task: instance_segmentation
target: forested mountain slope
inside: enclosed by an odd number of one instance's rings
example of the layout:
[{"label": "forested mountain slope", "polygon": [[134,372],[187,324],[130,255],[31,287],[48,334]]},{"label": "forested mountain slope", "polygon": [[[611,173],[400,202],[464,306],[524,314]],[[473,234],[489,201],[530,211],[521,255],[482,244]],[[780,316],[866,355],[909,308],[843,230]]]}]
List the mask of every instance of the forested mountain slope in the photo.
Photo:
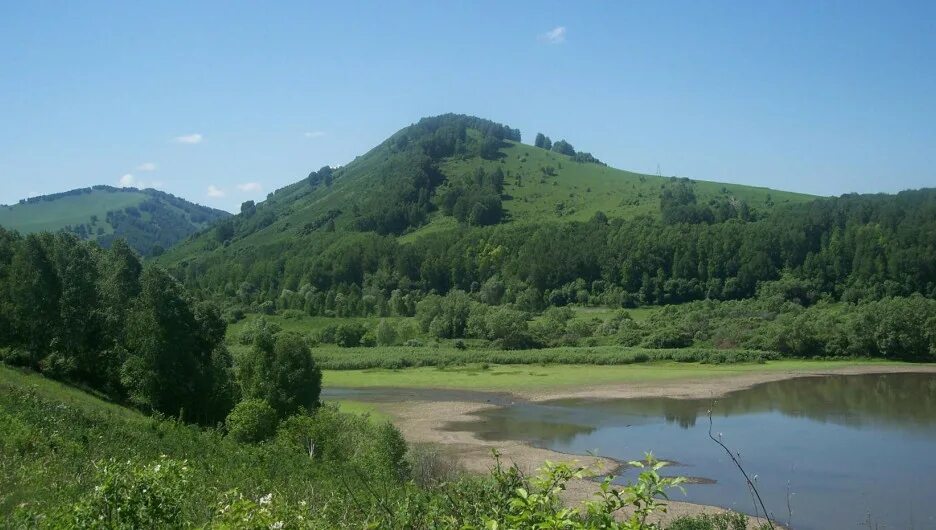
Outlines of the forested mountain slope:
[{"label": "forested mountain slope", "polygon": [[123,238],[142,255],[154,255],[218,220],[231,215],[226,212],[192,203],[169,194],[152,189],[120,188],[101,185],[77,190],[25,199],[14,205],[0,205],[0,226],[26,234],[44,231],[65,230],[87,240],[95,240],[106,247],[116,238]]},{"label": "forested mountain slope", "polygon": [[636,174],[609,168],[587,153],[575,152],[566,141],[555,142],[551,150],[519,143],[519,132],[488,120],[446,114],[409,126],[343,168],[315,170],[308,178],[277,191],[261,204],[245,203],[240,214],[174,248],[160,260],[189,286],[248,308],[265,303],[315,314],[390,314],[432,292],[444,294],[454,289],[477,293],[488,304],[510,303],[525,310],[576,303],[622,306],[677,303],[700,299],[739,299],[753,296],[759,283],[787,276],[802,290],[848,300],[920,293],[933,297],[936,282],[936,190],[909,191],[896,195],[848,195],[836,198],[820,198],[759,188]]}]

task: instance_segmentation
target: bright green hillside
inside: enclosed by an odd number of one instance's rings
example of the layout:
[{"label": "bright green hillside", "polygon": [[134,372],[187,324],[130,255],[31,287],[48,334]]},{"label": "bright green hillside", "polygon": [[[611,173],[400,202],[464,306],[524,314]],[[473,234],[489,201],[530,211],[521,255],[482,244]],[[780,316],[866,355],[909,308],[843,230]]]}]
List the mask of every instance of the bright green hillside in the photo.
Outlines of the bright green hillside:
[{"label": "bright green hillside", "polygon": [[26,234],[44,231],[65,230],[74,233],[83,239],[95,240],[107,247],[116,237],[126,239],[130,245],[143,255],[151,255],[171,246],[183,238],[209,225],[216,220],[228,216],[227,212],[198,205],[159,191],[150,189],[118,188],[107,186],[96,186],[55,194],[30,198],[13,205],[0,205],[0,227]]},{"label": "bright green hillside", "polygon": [[[659,216],[661,191],[672,178],[631,172],[597,164],[576,162],[566,155],[520,143],[508,141],[501,151],[505,156],[499,160],[493,161],[477,157],[448,160],[441,169],[448,178],[469,175],[481,167],[490,172],[500,166],[508,176],[504,182],[507,223],[539,222],[556,219],[586,221],[600,210],[610,218],[631,218],[641,215]],[[765,188],[694,180],[694,189],[699,203],[704,204],[714,199],[728,197],[747,202],[751,207],[763,211],[770,210],[773,206],[812,200],[814,196]],[[421,229],[420,233],[426,233],[453,226],[453,219],[436,216],[431,224]],[[553,167],[554,176],[546,174]]]},{"label": "bright green hillside", "polygon": [[[104,220],[106,213],[112,210],[121,210],[128,207],[137,206],[147,198],[145,194],[137,190],[118,192],[102,190],[92,190],[92,192],[59,197],[54,200],[38,200],[0,207],[0,226],[16,230],[24,234],[45,231],[56,231],[70,225],[75,226],[92,223],[95,229],[99,226],[103,229],[105,234],[113,233],[113,227]],[[100,220],[96,223],[91,222],[91,215],[97,215]]]}]

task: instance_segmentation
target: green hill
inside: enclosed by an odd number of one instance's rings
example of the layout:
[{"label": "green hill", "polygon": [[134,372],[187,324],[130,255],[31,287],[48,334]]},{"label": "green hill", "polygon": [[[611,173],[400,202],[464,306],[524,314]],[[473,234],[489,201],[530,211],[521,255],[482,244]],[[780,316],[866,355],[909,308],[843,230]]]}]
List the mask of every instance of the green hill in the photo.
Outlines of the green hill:
[{"label": "green hill", "polygon": [[754,297],[759,285],[789,275],[805,282],[804,289],[839,300],[933,292],[934,271],[921,256],[928,255],[936,191],[929,189],[890,195],[849,195],[827,198],[754,187],[634,173],[611,168],[560,140],[551,150],[521,143],[519,130],[471,116],[445,115],[424,119],[401,130],[345,167],[314,170],[307,178],[276,191],[262,204],[244,203],[242,212],[172,249],[159,260],[190,287],[244,310],[299,310],[314,316],[413,316],[416,303],[432,293],[463,291],[491,305],[509,304],[528,312],[569,304],[620,306],[673,304],[702,299],[733,300]]},{"label": "green hill", "polygon": [[[433,233],[458,229],[459,223],[435,204],[450,184],[471,179],[479,170],[489,173],[499,169],[505,175],[500,193],[504,215],[492,224],[534,224],[556,221],[586,221],[600,210],[609,218],[629,219],[642,215],[659,217],[661,192],[679,179],[630,172],[595,163],[575,162],[574,157],[542,149],[499,135],[495,153],[485,157],[479,152],[485,137],[479,127],[509,128],[482,119],[446,114],[406,127],[378,146],[339,169],[323,168],[306,179],[277,190],[265,201],[235,219],[229,238],[233,248],[244,248],[253,244],[300,237],[333,223],[339,228],[401,235]],[[681,179],[690,185],[699,204],[722,202],[734,204],[746,203],[755,212],[767,213],[776,206],[813,200],[815,196],[740,185]],[[403,218],[402,222],[385,223],[381,226],[363,226],[361,220],[368,217],[368,210],[392,208],[417,211],[387,216]],[[453,154],[441,149],[429,149],[428,154],[418,152],[448,127],[457,130],[447,134],[457,137]],[[213,250],[216,246],[208,234],[174,252],[176,258],[202,250]]]},{"label": "green hill", "polygon": [[64,230],[75,233],[84,239],[95,240],[107,247],[116,238],[123,238],[142,255],[152,255],[222,218],[229,216],[227,212],[191,203],[175,196],[152,189],[118,188],[103,185],[25,199],[14,205],[0,205],[0,226],[26,234],[35,232]]},{"label": "green hill", "polygon": [[[443,115],[406,127],[364,155],[340,169],[322,168],[303,180],[277,190],[261,203],[247,205],[245,210],[223,226],[221,232],[206,233],[172,251],[162,262],[172,265],[213,252],[237,252],[286,242],[297,244],[312,233],[333,229],[405,236],[401,241],[412,241],[426,234],[454,232],[471,225],[536,225],[544,223],[588,220],[599,210],[611,219],[630,219],[646,215],[659,218],[661,214],[661,194],[669,187],[682,184],[692,190],[699,205],[744,205],[757,215],[764,215],[781,205],[811,201],[813,196],[761,188],[641,174],[611,168],[599,163],[577,162],[574,157],[520,143],[519,132],[483,119],[456,115]],[[479,172],[489,173],[502,172],[502,185],[495,193],[502,212],[493,222],[472,222],[446,211],[443,195],[455,185],[467,182],[474,188],[485,188],[472,182]]]}]

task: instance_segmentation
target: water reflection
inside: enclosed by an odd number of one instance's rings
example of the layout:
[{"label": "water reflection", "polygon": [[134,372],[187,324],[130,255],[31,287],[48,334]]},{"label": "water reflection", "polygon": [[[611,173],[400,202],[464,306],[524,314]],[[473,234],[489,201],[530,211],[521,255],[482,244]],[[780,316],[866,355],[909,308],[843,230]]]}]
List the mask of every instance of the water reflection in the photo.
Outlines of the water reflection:
[{"label": "water reflection", "polygon": [[[750,472],[760,475],[759,486],[771,509],[787,518],[786,499],[792,493],[795,528],[854,528],[869,516],[883,528],[936,528],[936,451],[936,376],[929,374],[889,374],[881,375],[808,377],[763,384],[719,398],[713,416],[716,431],[723,432],[727,443],[738,452]],[[518,403],[478,414],[478,421],[450,425],[452,429],[476,431],[483,438],[499,440],[522,440],[564,452],[583,454],[591,450],[621,460],[639,458],[650,449],[660,457],[683,463],[672,472],[709,479],[715,483],[688,486],[688,500],[751,512],[750,496],[741,478],[721,450],[707,438],[707,411],[712,407],[713,399],[650,398],[625,400],[562,400],[544,403]]]}]

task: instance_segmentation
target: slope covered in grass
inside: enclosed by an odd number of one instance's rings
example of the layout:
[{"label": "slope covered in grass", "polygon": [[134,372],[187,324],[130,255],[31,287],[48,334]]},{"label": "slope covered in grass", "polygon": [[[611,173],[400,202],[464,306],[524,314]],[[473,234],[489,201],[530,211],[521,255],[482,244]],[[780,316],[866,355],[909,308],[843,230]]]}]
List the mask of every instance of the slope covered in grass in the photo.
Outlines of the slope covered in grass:
[{"label": "slope covered in grass", "polygon": [[[284,443],[242,444],[223,436],[221,430],[203,429],[167,418],[149,417],[86,392],[39,376],[0,365],[0,527],[17,527],[14,522],[33,521],[25,526],[42,526],[37,514],[45,518],[69,517],[69,512],[93,495],[108,469],[118,469],[127,476],[110,476],[110,480],[135,480],[128,474],[150,471],[160,464],[184,462],[186,479],[170,485],[179,491],[179,498],[167,499],[179,511],[183,521],[192,524],[204,523],[217,513],[219,503],[233,491],[255,500],[271,493],[278,501],[314,503],[322,518],[340,522],[342,517],[360,523],[368,518],[368,511],[379,507],[366,505],[352,506],[353,499],[343,496],[343,482],[359,489],[360,478],[349,470],[355,465],[349,454],[344,464],[309,458],[308,453]],[[365,456],[368,443],[354,438],[354,427],[341,436],[333,434],[342,451],[353,450]],[[403,491],[388,477],[382,487]],[[377,481],[379,474],[367,478]],[[342,408],[354,409],[354,403]]]},{"label": "slope covered in grass", "polygon": [[116,238],[123,238],[142,255],[151,255],[208,226],[214,221],[229,216],[227,212],[195,204],[153,189],[117,188],[106,186],[95,186],[65,192],[26,199],[15,205],[0,205],[0,226],[26,234],[44,231],[65,230],[107,246]]}]

